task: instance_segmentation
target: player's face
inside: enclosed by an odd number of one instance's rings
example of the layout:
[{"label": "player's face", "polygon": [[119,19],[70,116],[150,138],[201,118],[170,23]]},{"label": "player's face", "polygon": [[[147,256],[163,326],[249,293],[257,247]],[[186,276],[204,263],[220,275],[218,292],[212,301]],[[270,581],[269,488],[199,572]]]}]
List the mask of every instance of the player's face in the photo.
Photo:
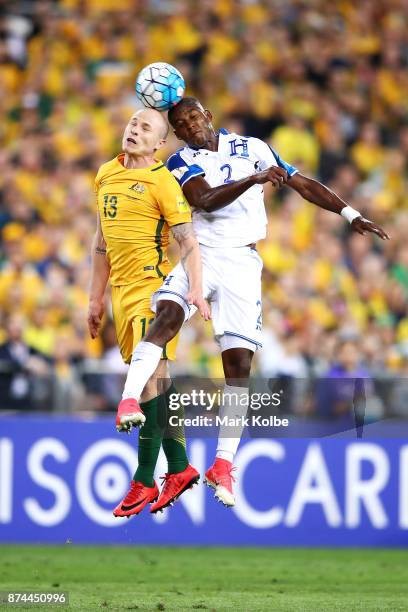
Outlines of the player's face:
[{"label": "player's face", "polygon": [[179,139],[191,146],[200,147],[205,147],[213,135],[213,130],[211,122],[212,117],[210,112],[205,110],[199,106],[191,106],[179,110],[174,113],[172,121],[175,134]]},{"label": "player's face", "polygon": [[164,128],[162,118],[155,115],[156,111],[149,112],[149,110],[140,110],[132,115],[128,124],[125,129],[122,142],[122,150],[127,154],[139,157],[153,155],[165,142],[163,135]]}]

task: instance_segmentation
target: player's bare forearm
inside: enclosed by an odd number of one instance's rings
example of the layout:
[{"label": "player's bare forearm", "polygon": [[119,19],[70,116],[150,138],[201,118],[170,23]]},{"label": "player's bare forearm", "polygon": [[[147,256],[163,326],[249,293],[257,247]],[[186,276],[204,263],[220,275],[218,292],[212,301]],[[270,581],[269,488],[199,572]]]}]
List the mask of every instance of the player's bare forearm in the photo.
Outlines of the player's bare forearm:
[{"label": "player's bare forearm", "polygon": [[183,223],[171,227],[172,232],[175,239],[178,242],[180,250],[180,260],[182,265],[185,270],[188,277],[190,290],[194,290],[201,289],[202,285],[202,267],[199,246],[194,234],[192,224],[190,223]]},{"label": "player's bare forearm", "polygon": [[188,239],[180,245],[180,254],[181,262],[186,272],[189,280],[190,291],[202,291],[202,270],[199,246],[196,239]]},{"label": "player's bare forearm", "polygon": [[331,190],[321,183],[313,179],[304,176],[299,173],[297,173],[288,180],[288,185],[294,189],[305,199],[326,210],[340,214],[342,209],[348,204],[344,201]]},{"label": "player's bare forearm", "polygon": [[210,314],[208,305],[203,298],[202,289],[202,266],[199,245],[195,237],[193,230],[192,223],[186,223],[177,225],[171,227],[172,232],[180,248],[180,260],[182,265],[186,272],[189,282],[189,289],[188,302],[195,305],[205,320],[210,319]]},{"label": "player's bare forearm", "polygon": [[390,238],[387,232],[381,227],[375,223],[365,218],[357,211],[350,206],[336,194],[324,185],[317,181],[309,178],[297,173],[288,180],[288,185],[295,189],[303,198],[326,210],[343,215],[350,223],[353,230],[363,235],[367,233],[374,233],[383,240],[387,240]]},{"label": "player's bare forearm", "polygon": [[104,296],[110,273],[110,269],[106,254],[106,244],[101,229],[99,215],[97,221],[97,229],[92,243],[91,252],[91,278],[89,296],[88,319],[88,326],[89,332],[92,338],[96,338],[99,332],[104,312]]},{"label": "player's bare forearm", "polygon": [[183,187],[183,191],[190,205],[196,209],[211,212],[221,209],[230,204],[234,201],[248,189],[255,184],[254,174],[243,179],[227,184],[218,186],[213,188],[207,183],[203,177],[196,177],[187,182]]},{"label": "player's bare forearm", "polygon": [[276,188],[280,188],[287,180],[287,172],[279,167],[271,167],[266,170],[256,173],[245,178],[215,187],[211,187],[202,176],[192,178],[184,185],[183,191],[191,206],[199,210],[209,212],[213,212],[222,208],[232,203],[246,191],[256,184],[263,184],[269,182]]},{"label": "player's bare forearm", "polygon": [[106,254],[106,245],[101,232],[97,230],[92,243],[91,254],[91,277],[89,297],[90,302],[93,301],[100,301],[103,299],[110,273],[110,269]]}]

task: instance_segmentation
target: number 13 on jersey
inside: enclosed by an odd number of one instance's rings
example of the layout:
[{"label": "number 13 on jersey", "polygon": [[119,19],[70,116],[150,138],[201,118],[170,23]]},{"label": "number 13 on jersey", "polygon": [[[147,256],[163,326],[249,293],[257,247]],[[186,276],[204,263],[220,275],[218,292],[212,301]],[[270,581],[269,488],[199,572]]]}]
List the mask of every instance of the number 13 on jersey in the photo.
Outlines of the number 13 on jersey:
[{"label": "number 13 on jersey", "polygon": [[117,214],[117,196],[115,195],[111,195],[107,194],[103,196],[104,204],[103,209],[104,213],[104,217],[106,217],[115,218]]}]

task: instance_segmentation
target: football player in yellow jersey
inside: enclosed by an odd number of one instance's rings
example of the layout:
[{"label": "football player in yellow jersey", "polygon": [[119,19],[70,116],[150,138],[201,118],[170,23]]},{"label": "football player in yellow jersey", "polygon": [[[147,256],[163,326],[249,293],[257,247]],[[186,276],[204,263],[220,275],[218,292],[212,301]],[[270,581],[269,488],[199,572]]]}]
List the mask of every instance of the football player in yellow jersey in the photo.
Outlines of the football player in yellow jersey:
[{"label": "football player in yellow jersey", "polygon": [[[112,308],[117,337],[123,359],[130,364],[122,400],[119,405],[116,423],[118,431],[130,431],[132,425],[144,425],[139,441],[138,455],[139,463],[127,494],[114,511],[115,516],[128,516],[139,513],[147,504],[157,500],[159,493],[153,474],[161,444],[168,461],[168,473],[165,478],[166,498],[171,490],[170,503],[199,479],[199,474],[188,462],[183,427],[168,427],[167,408],[169,395],[173,392],[166,359],[175,359],[176,334],[184,317],[183,309],[169,302],[170,311],[166,313],[166,302],[157,310],[156,318],[165,318],[167,331],[159,346],[143,339],[154,319],[150,304],[153,293],[158,290],[171,268],[167,255],[170,228],[180,248],[181,260],[189,279],[190,287],[188,302],[196,306],[205,319],[209,318],[209,308],[202,296],[201,262],[199,248],[192,229],[190,209],[177,182],[161,161],[154,158],[154,154],[166,141],[168,126],[162,114],[152,109],[143,109],[133,114],[124,132],[122,144],[123,153],[100,167],[95,182],[97,201],[97,228],[92,247],[92,267],[88,319],[89,332],[93,338],[97,336],[104,311],[104,294],[109,279],[112,292]],[[140,355],[143,355],[143,380],[148,370],[149,380],[139,392],[135,392],[140,376]]]}]

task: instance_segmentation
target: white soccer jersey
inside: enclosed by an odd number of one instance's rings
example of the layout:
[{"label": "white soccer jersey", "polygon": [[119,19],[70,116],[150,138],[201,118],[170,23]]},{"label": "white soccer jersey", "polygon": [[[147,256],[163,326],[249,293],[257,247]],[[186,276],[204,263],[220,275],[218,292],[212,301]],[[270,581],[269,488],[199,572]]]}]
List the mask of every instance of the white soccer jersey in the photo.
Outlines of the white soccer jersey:
[{"label": "white soccer jersey", "polygon": [[[180,149],[168,159],[167,166],[182,187],[189,180],[197,176],[203,176],[212,188],[241,179],[272,166],[281,166],[292,177],[298,170],[283,161],[276,152],[260,139],[240,136],[221,128],[219,135],[218,151],[186,146]],[[254,185],[229,205],[214,212],[206,212],[193,209],[193,223],[196,236],[200,243],[212,247],[239,247],[255,242],[265,237],[267,220],[265,211],[262,185]]]}]

